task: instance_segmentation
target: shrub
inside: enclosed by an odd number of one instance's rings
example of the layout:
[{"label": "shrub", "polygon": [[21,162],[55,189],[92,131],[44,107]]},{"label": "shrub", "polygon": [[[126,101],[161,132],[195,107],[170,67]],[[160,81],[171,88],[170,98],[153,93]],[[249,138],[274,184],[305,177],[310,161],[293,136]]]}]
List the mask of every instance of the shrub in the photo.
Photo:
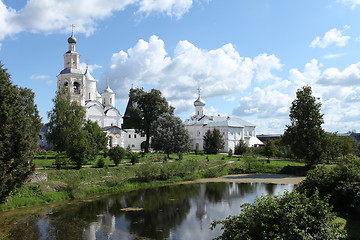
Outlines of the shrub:
[{"label": "shrub", "polygon": [[306,178],[299,186],[299,191],[306,192],[310,195],[313,194],[317,191],[319,191],[320,196],[324,197],[329,195],[329,200],[336,210],[346,211],[350,213],[360,213],[360,160],[355,158],[350,158],[334,167],[317,166],[315,169],[309,171]]},{"label": "shrub", "polygon": [[239,145],[238,143],[235,147],[235,150],[234,151],[236,155],[242,155],[247,152],[248,152],[248,148],[246,144],[243,140],[240,140]]},{"label": "shrub", "polygon": [[243,204],[240,216],[230,216],[223,221],[216,221],[211,224],[213,230],[217,224],[221,224],[224,231],[217,239],[227,240],[258,239],[296,239],[301,240],[316,239],[321,240],[344,239],[346,236],[345,231],[340,229],[340,225],[334,222],[335,216],[331,211],[331,209],[326,201],[320,199],[318,192],[310,197],[296,191],[288,192],[280,196],[262,196],[256,199],[255,204]]},{"label": "shrub", "polygon": [[105,166],[105,162],[103,158],[102,158],[98,159],[98,160],[96,164],[96,167],[99,168],[103,168]]}]

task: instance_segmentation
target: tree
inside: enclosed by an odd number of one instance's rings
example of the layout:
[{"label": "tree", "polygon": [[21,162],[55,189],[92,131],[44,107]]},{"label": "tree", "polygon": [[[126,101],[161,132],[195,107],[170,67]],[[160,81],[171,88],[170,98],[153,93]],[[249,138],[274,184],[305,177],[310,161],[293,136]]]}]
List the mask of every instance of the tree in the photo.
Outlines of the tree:
[{"label": "tree", "polygon": [[37,145],[37,141],[41,126],[41,122],[36,105],[34,103],[34,94],[31,90],[24,88],[19,88],[11,83],[10,76],[5,68],[0,63],[0,203],[4,202],[6,198],[15,188],[20,187],[23,183],[34,170],[34,166],[32,162]]},{"label": "tree", "polygon": [[95,159],[96,153],[94,150],[98,149],[101,144],[93,141],[95,137],[91,136],[92,131],[95,130],[93,124],[88,123],[84,129],[85,110],[76,102],[70,100],[70,96],[67,90],[65,88],[58,92],[53,101],[54,105],[53,109],[48,113],[49,121],[48,125],[49,127],[49,132],[47,137],[54,145],[55,150],[60,152],[66,152],[66,156],[70,158],[79,170],[86,161]]},{"label": "tree", "polygon": [[334,223],[335,215],[331,212],[331,208],[327,202],[320,199],[319,195],[315,194],[308,198],[305,194],[300,193],[296,191],[286,193],[281,196],[262,196],[256,199],[255,204],[243,204],[240,216],[231,216],[223,221],[216,221],[212,223],[212,230],[218,224],[222,224],[224,232],[216,239],[220,240],[265,239],[291,239],[306,240],[310,239],[325,240],[346,239],[345,231],[340,229],[339,224]]},{"label": "tree", "polygon": [[235,151],[234,151],[236,155],[242,155],[247,152],[248,148],[247,145],[244,140],[240,140],[238,144],[235,147]]},{"label": "tree", "polygon": [[160,115],[158,119],[153,122],[151,126],[151,133],[152,137],[151,141],[151,145],[153,149],[159,151],[164,151],[168,158],[170,153],[178,153],[185,152],[189,151],[190,147],[190,138],[186,129],[180,118],[168,113],[163,113],[165,114]]},{"label": "tree", "polygon": [[210,128],[205,134],[203,139],[204,141],[204,152],[208,154],[214,154],[218,153],[219,150],[224,148],[225,143],[223,138],[219,130],[214,128],[211,132]]},{"label": "tree", "polygon": [[109,157],[113,160],[115,165],[117,166],[125,156],[126,154],[126,150],[118,145],[114,147],[113,148],[109,149],[108,154]]},{"label": "tree", "polygon": [[173,113],[174,108],[169,105],[165,98],[161,96],[161,92],[159,90],[153,89],[149,92],[146,92],[142,89],[131,89],[129,97],[133,103],[129,110],[130,119],[128,119],[127,127],[135,128],[138,132],[142,132],[145,134],[146,138],[144,146],[144,151],[147,152],[149,151],[149,145],[151,134],[151,124],[158,119],[159,116],[164,113]]},{"label": "tree", "polygon": [[296,94],[296,98],[292,103],[289,116],[290,118],[291,124],[286,126],[286,128],[283,139],[290,146],[291,150],[295,157],[304,159],[308,165],[312,166],[320,162],[323,156],[325,145],[324,137],[325,133],[321,126],[323,123],[323,115],[320,111],[321,105],[316,97],[312,96],[312,91],[310,86],[305,86],[297,90]]},{"label": "tree", "polygon": [[270,140],[266,142],[264,149],[264,153],[266,157],[270,158],[275,156],[278,151],[273,140]]},{"label": "tree", "polygon": [[95,151],[95,155],[98,155],[99,152],[106,150],[108,139],[106,136],[106,134],[96,121],[94,122],[90,120],[87,120],[84,125],[84,128],[88,134],[89,141],[90,141],[92,146],[95,146],[94,151]]}]

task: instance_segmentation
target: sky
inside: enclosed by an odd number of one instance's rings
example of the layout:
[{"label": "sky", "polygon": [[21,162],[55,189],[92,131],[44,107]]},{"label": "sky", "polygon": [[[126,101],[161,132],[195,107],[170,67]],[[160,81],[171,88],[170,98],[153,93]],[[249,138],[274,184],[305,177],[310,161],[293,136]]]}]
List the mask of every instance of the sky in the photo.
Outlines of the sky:
[{"label": "sky", "polygon": [[216,114],[238,117],[253,123],[257,126],[257,134],[281,134],[289,122],[289,109],[298,89],[308,84],[322,104],[321,111],[324,115],[323,129],[332,132],[360,131],[360,0],[250,0],[61,0],[0,0],[0,60],[9,73],[14,84],[32,89],[36,95],[35,101],[44,122],[48,121],[46,113],[52,109],[57,85],[57,76],[63,68],[63,55],[68,49],[67,39],[71,34],[73,24],[77,42],[76,49],[80,56],[82,71],[88,63],[92,76],[98,80],[99,93],[105,89],[108,80],[112,89],[116,92],[116,107],[124,114],[130,88],[159,89],[171,105],[175,107],[175,114],[184,120],[194,114],[194,102],[198,95],[197,89],[201,88],[201,98],[206,101],[205,114],[212,115]]}]

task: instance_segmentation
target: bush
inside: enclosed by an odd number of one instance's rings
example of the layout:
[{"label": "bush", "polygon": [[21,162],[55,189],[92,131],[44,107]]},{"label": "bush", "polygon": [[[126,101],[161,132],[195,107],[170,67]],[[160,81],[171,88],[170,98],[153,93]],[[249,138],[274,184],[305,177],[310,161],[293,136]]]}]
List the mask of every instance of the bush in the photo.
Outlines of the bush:
[{"label": "bush", "polygon": [[108,150],[108,156],[113,160],[115,165],[117,166],[125,156],[126,152],[127,151],[123,148],[119,146],[116,146]]},{"label": "bush", "polygon": [[247,152],[248,152],[248,148],[246,144],[243,140],[240,140],[239,145],[238,143],[235,147],[235,150],[234,151],[236,155],[242,155]]},{"label": "bush", "polygon": [[243,204],[240,216],[230,216],[223,221],[216,221],[211,224],[213,230],[217,224],[221,224],[224,231],[217,239],[227,240],[258,239],[296,239],[301,240],[316,239],[320,240],[345,239],[346,236],[345,231],[340,229],[340,225],[334,222],[335,216],[331,211],[331,209],[326,201],[320,199],[318,192],[310,197],[296,191],[288,192],[280,196],[264,196],[257,198],[255,204]]},{"label": "bush", "polygon": [[355,158],[350,158],[334,167],[319,166],[308,172],[306,179],[299,184],[299,191],[306,192],[310,195],[318,191],[321,197],[329,196],[329,200],[336,210],[345,211],[351,213],[360,213],[360,160]]},{"label": "bush", "polygon": [[105,162],[103,158],[102,158],[98,159],[98,160],[96,164],[96,167],[99,168],[103,168],[105,166]]},{"label": "bush", "polygon": [[138,154],[134,152],[130,152],[129,155],[130,160],[132,165],[134,165],[139,162],[139,158]]}]

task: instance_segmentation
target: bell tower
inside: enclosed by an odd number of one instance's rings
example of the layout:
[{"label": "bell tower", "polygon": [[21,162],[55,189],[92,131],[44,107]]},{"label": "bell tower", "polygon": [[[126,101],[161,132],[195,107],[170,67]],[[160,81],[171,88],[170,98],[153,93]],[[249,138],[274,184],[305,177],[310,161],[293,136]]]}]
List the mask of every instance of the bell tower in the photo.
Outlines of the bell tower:
[{"label": "bell tower", "polygon": [[73,101],[77,101],[81,106],[85,106],[85,95],[86,83],[84,74],[80,71],[80,55],[76,51],[76,45],[77,41],[74,35],[73,29],[74,27],[72,24],[72,33],[68,40],[68,51],[64,55],[64,68],[57,77],[58,81],[58,91],[64,87],[68,88],[70,93],[70,99]]}]

